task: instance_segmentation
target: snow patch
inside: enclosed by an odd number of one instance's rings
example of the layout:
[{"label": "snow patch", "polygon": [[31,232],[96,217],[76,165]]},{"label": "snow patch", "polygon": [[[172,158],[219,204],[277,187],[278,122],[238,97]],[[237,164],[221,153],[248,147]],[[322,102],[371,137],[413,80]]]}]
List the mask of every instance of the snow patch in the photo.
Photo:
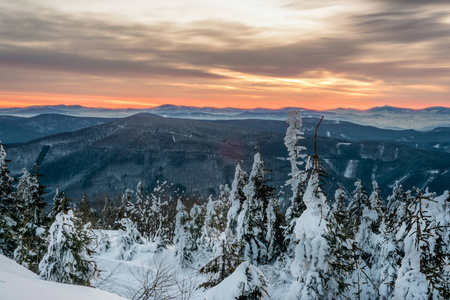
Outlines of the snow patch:
[{"label": "snow patch", "polygon": [[42,280],[35,274],[2,255],[0,255],[0,283],[1,299],[16,300],[32,299],[35,300],[58,300],[62,299],[67,300],[124,300],[125,298],[98,289],[87,287],[65,284]]},{"label": "snow patch", "polygon": [[344,177],[349,178],[354,178],[356,174],[356,171],[358,164],[359,161],[357,160],[350,160],[348,163],[344,172]]}]

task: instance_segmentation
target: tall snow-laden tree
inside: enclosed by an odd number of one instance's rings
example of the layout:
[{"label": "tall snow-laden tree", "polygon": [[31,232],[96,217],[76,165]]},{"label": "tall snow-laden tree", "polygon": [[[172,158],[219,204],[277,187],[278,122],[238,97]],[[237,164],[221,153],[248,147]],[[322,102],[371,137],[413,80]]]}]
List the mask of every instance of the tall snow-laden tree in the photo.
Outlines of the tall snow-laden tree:
[{"label": "tall snow-laden tree", "polygon": [[335,299],[348,299],[348,296],[352,283],[350,279],[355,269],[354,242],[349,236],[349,231],[348,212],[346,206],[345,200],[347,197],[346,193],[341,185],[335,193],[335,201],[327,217],[327,232],[325,235],[330,250],[329,269],[328,274],[330,278],[329,286],[330,288],[330,292],[335,292]]},{"label": "tall snow-laden tree", "polygon": [[393,188],[392,193],[387,199],[387,218],[388,224],[391,228],[395,228],[400,226],[403,220],[402,219],[407,213],[407,208],[411,200],[410,191],[405,192],[401,184],[397,180]]},{"label": "tall snow-laden tree", "polygon": [[118,212],[117,219],[127,218],[131,217],[132,212],[134,208],[134,205],[132,201],[133,197],[134,191],[127,188],[121,199],[120,204],[118,208]]},{"label": "tall snow-laden tree", "polygon": [[199,241],[201,245],[199,247],[203,253],[204,256],[211,257],[212,252],[214,247],[215,247],[215,243],[219,243],[219,237],[221,233],[218,229],[220,225],[220,221],[216,209],[217,201],[213,201],[212,196],[210,196],[208,201],[206,205],[204,221],[202,228],[202,233]]},{"label": "tall snow-laden tree", "polygon": [[306,147],[299,145],[299,141],[304,139],[304,133],[301,131],[302,121],[300,110],[288,111],[288,116],[287,121],[289,124],[284,141],[286,147],[289,155],[288,159],[291,165],[290,179],[285,183],[291,186],[292,194],[290,198],[290,206],[287,208],[285,217],[287,225],[284,231],[285,243],[288,249],[288,255],[293,258],[296,241],[295,238],[294,230],[297,220],[306,208],[303,199],[304,190],[306,185],[306,172],[300,168],[304,163],[306,155],[301,153],[306,150]]},{"label": "tall snow-laden tree", "polygon": [[80,201],[76,210],[76,215],[78,219],[83,223],[81,224],[86,224],[90,223],[92,225],[90,226],[95,226],[97,222],[98,217],[96,212],[92,207],[91,203],[88,199],[86,194],[83,194],[83,195]]},{"label": "tall snow-laden tree", "polygon": [[282,218],[279,207],[277,199],[271,198],[273,199],[269,199],[269,204],[266,211],[267,220],[266,227],[266,244],[268,249],[267,254],[267,258],[268,262],[273,262],[280,257],[281,253],[285,252],[284,238],[282,228]]},{"label": "tall snow-laden tree", "polygon": [[307,208],[298,219],[296,224],[295,231],[298,242],[296,249],[294,262],[291,267],[292,274],[297,280],[291,287],[289,295],[289,299],[323,299],[327,298],[327,282],[326,275],[329,268],[328,263],[329,247],[325,236],[327,232],[327,222],[325,218],[329,210],[326,198],[320,187],[319,170],[313,167],[303,199]]},{"label": "tall snow-laden tree", "polygon": [[60,193],[59,188],[56,188],[55,196],[54,196],[52,205],[52,209],[48,215],[48,217],[52,223],[53,223],[57,215],[61,212],[67,213],[68,208],[68,202],[66,198],[64,193]]},{"label": "tall snow-laden tree", "polygon": [[50,241],[47,252],[39,264],[40,277],[46,280],[54,281],[64,283],[90,286],[90,280],[94,277],[97,272],[97,268],[95,263],[91,257],[92,251],[88,246],[90,241],[84,229],[75,225],[78,221],[70,209],[66,214],[62,206],[59,212],[49,230],[50,235],[49,240]]},{"label": "tall snow-laden tree", "polygon": [[359,284],[353,286],[353,293],[361,299],[376,299],[380,297],[378,289],[381,283],[381,272],[383,268],[381,254],[384,241],[380,231],[380,226],[383,221],[380,192],[377,184],[374,180],[373,185],[373,191],[369,199],[369,205],[365,205],[363,210],[359,227],[355,237],[355,242],[357,246],[356,250],[358,257],[358,268],[355,270],[353,282],[358,282]]},{"label": "tall snow-laden tree", "polygon": [[130,218],[136,226],[139,232],[146,235],[148,231],[148,223],[146,219],[155,217],[149,212],[150,205],[149,201],[144,192],[143,184],[140,180],[136,187],[135,198],[134,205],[130,213]]},{"label": "tall snow-laden tree", "polygon": [[14,201],[12,184],[13,182],[13,178],[9,176],[9,170],[7,164],[6,153],[0,141],[0,253],[8,257],[13,257],[13,253],[16,246],[16,237],[18,233],[17,222],[19,218],[19,215],[16,204]]},{"label": "tall snow-laden tree", "polygon": [[218,221],[217,228],[220,232],[224,232],[226,231],[227,223],[227,218],[228,212],[231,206],[231,203],[229,199],[231,194],[231,191],[228,185],[220,185],[219,190],[221,191],[220,192],[217,204],[217,213]]},{"label": "tall snow-laden tree", "polygon": [[166,186],[166,182],[159,183],[154,189],[150,196],[151,206],[147,213],[146,217],[148,224],[148,231],[147,235],[148,239],[152,241],[157,243],[158,248],[162,248],[169,244],[173,241],[173,237],[172,233],[173,229],[172,225],[169,219],[169,200],[172,200],[165,193]]},{"label": "tall snow-laden tree", "polygon": [[14,260],[36,273],[38,270],[38,265],[44,253],[46,247],[45,238],[45,230],[43,227],[43,219],[42,212],[46,205],[43,198],[44,188],[39,182],[37,174],[31,174],[25,169],[23,169],[23,174],[19,181],[15,197],[15,201],[17,204],[22,217],[18,220],[19,228],[18,245],[14,253]]},{"label": "tall snow-laden tree", "polygon": [[370,207],[369,197],[368,197],[367,193],[362,185],[361,180],[357,178],[357,180],[354,184],[356,189],[352,193],[352,197],[350,200],[348,207],[349,219],[351,232],[350,233],[352,238],[358,231],[358,230],[363,212],[366,207]]},{"label": "tall snow-laden tree", "polygon": [[380,299],[385,300],[389,300],[394,298],[395,282],[397,278],[398,270],[400,267],[403,255],[404,255],[403,244],[398,243],[396,237],[396,229],[390,227],[388,223],[385,221],[381,223],[380,230],[380,234],[382,238],[382,246],[380,250],[381,263],[382,267],[379,274],[380,278],[380,283],[379,287]]},{"label": "tall snow-laden tree", "polygon": [[193,261],[192,252],[191,253],[193,243],[192,238],[190,231],[189,220],[187,212],[185,211],[185,207],[182,203],[180,199],[178,199],[176,211],[177,211],[176,217],[175,234],[173,244],[174,242],[175,256],[177,257],[178,261],[182,267],[187,267]]},{"label": "tall snow-laden tree", "polygon": [[109,199],[108,197],[105,197],[105,203],[103,209],[101,213],[101,217],[102,225],[104,229],[110,229],[113,227],[115,220],[115,211],[113,205],[113,204]]},{"label": "tall snow-laden tree", "polygon": [[246,198],[243,204],[238,218],[238,222],[236,230],[237,234],[237,239],[243,243],[244,259],[254,264],[267,263],[267,246],[266,242],[267,218],[267,209],[270,200],[273,196],[273,188],[268,185],[265,178],[267,171],[265,168],[259,152],[254,155],[254,161],[251,173],[249,177],[248,183],[244,186],[243,191]]},{"label": "tall snow-laden tree", "polygon": [[400,230],[399,234],[404,234],[404,247],[405,252],[395,286],[395,299],[450,299],[450,289],[448,278],[443,277],[448,274],[448,259],[445,254],[445,248],[449,245],[444,245],[443,240],[442,231],[434,215],[433,217],[427,209],[427,202],[434,201],[433,196],[429,194],[423,195],[419,189],[415,189],[415,194],[407,209],[408,215]]},{"label": "tall snow-laden tree", "polygon": [[205,221],[205,209],[204,205],[199,206],[201,205],[194,204],[190,211],[190,220],[191,218],[190,225],[191,233],[193,241],[193,246],[192,250],[198,251],[197,250],[202,247],[202,243],[201,238],[203,233],[202,229],[204,225]]},{"label": "tall snow-laden tree", "polygon": [[[291,266],[292,275],[298,280],[291,285],[288,299],[322,299],[333,298],[327,293],[333,293],[333,289],[328,288],[329,279],[327,276],[329,269],[329,265],[328,260],[330,255],[330,251],[326,237],[327,231],[327,225],[326,216],[328,215],[329,209],[322,187],[323,178],[326,174],[321,165],[317,151],[317,147],[315,147],[314,155],[308,160],[306,168],[310,173],[308,183],[303,198],[306,209],[298,219],[296,223],[295,232],[298,243],[295,250],[295,258]],[[316,130],[316,135],[315,142],[317,142],[317,132],[319,124]]]},{"label": "tall snow-laden tree", "polygon": [[228,212],[227,219],[227,226],[226,231],[232,238],[236,236],[237,233],[236,230],[238,223],[238,219],[242,209],[243,204],[246,198],[243,189],[248,181],[248,177],[247,172],[243,171],[239,161],[236,167],[234,179],[232,183],[232,187],[229,199],[231,206]]}]

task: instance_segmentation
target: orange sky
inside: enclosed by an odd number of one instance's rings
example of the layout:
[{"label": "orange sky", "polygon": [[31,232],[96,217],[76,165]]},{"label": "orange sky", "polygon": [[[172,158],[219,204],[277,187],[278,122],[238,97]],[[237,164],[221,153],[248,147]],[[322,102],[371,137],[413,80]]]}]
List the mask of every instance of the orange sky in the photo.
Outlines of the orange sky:
[{"label": "orange sky", "polygon": [[117,0],[80,1],[48,0],[41,4],[29,0],[0,2],[0,97],[0,107],[19,107],[37,105],[76,104],[91,107],[120,108],[146,108],[166,104],[198,106],[253,108],[257,107],[278,108],[290,106],[321,110],[341,107],[363,109],[385,105],[413,108],[436,106],[450,106],[450,17],[450,7],[437,0],[411,5],[404,1],[349,0],[339,4],[331,0],[292,2],[285,0],[259,0],[215,2],[188,0],[183,1],[169,0],[163,2],[138,0],[131,6]]}]

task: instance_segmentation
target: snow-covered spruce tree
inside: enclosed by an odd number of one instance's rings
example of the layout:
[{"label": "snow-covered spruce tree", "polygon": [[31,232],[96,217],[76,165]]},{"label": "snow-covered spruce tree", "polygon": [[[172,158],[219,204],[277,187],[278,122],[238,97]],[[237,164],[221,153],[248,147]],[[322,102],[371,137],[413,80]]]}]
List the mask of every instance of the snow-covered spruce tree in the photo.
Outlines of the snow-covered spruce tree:
[{"label": "snow-covered spruce tree", "polygon": [[357,295],[361,299],[376,299],[380,297],[378,289],[381,283],[381,272],[383,268],[383,261],[381,255],[384,240],[380,231],[380,224],[384,221],[382,213],[383,209],[381,205],[382,199],[381,199],[378,185],[374,180],[373,185],[373,191],[369,199],[369,205],[366,205],[362,213],[361,220],[358,230],[355,236],[355,242],[357,246],[357,254],[360,261],[358,263],[358,269],[355,270],[353,282],[358,282],[358,285],[353,285],[353,294]]},{"label": "snow-covered spruce tree", "polygon": [[407,208],[409,205],[411,200],[410,191],[405,192],[401,184],[397,181],[393,187],[392,193],[387,199],[387,221],[391,228],[397,228],[402,224],[404,216],[408,215],[407,214]]},{"label": "snow-covered spruce tree", "polygon": [[210,289],[207,293],[205,299],[209,300],[260,300],[267,295],[266,290],[268,286],[268,282],[261,270],[245,261],[239,265],[233,273],[218,285]]},{"label": "snow-covered spruce tree", "polygon": [[380,234],[382,238],[382,245],[380,253],[382,267],[379,274],[380,278],[380,284],[379,289],[380,299],[385,300],[389,300],[394,298],[394,294],[395,282],[397,278],[397,274],[401,264],[402,258],[404,254],[403,243],[398,243],[396,237],[396,232],[397,228],[390,227],[386,220],[381,223],[380,230]]},{"label": "snow-covered spruce tree", "polygon": [[113,204],[109,199],[108,197],[105,197],[105,203],[103,209],[101,213],[101,220],[103,229],[110,229],[113,227],[115,220],[115,211],[113,205]]},{"label": "snow-covered spruce tree", "polygon": [[231,238],[236,237],[237,234],[236,229],[238,225],[238,221],[239,215],[242,209],[243,204],[246,198],[243,189],[248,181],[248,176],[247,172],[243,171],[239,161],[236,167],[234,179],[232,183],[232,188],[230,194],[229,201],[231,204],[227,217],[227,225],[226,232]]},{"label": "snow-covered spruce tree", "polygon": [[209,289],[217,285],[223,281],[226,277],[230,276],[241,262],[240,251],[241,243],[227,239],[225,233],[221,233],[223,234],[218,238],[219,242],[217,245],[218,247],[214,250],[213,258],[208,261],[199,271],[200,273],[209,275],[208,279],[203,283],[199,285],[199,288]]},{"label": "snow-covered spruce tree", "polygon": [[267,224],[267,208],[270,200],[273,196],[273,188],[267,185],[265,177],[267,171],[265,168],[259,152],[254,155],[254,161],[251,173],[249,177],[248,183],[244,186],[243,191],[246,199],[242,205],[242,208],[238,218],[238,222],[236,230],[237,234],[237,240],[241,241],[243,245],[243,258],[253,264],[263,264],[267,262],[268,257],[266,240]]},{"label": "snow-covered spruce tree", "polygon": [[148,223],[147,218],[154,218],[154,217],[149,210],[150,206],[149,201],[144,192],[143,184],[140,180],[136,187],[134,206],[130,212],[130,218],[136,226],[139,232],[148,238]]},{"label": "snow-covered spruce tree", "polygon": [[287,121],[289,124],[284,141],[286,147],[289,155],[288,159],[291,164],[291,172],[289,173],[290,179],[285,183],[291,186],[292,194],[290,198],[290,206],[287,208],[285,217],[287,226],[284,231],[285,244],[287,245],[287,253],[290,258],[293,258],[296,241],[294,231],[297,220],[306,208],[303,199],[304,190],[306,186],[306,175],[305,171],[300,169],[307,155],[300,153],[306,150],[306,147],[299,145],[299,141],[304,139],[304,133],[301,131],[302,121],[300,110],[288,111],[288,116]]},{"label": "snow-covered spruce tree", "polygon": [[121,199],[120,204],[118,208],[116,220],[120,220],[123,218],[127,218],[131,217],[131,213],[134,209],[134,205],[132,201],[133,197],[134,191],[127,188]]},{"label": "snow-covered spruce tree", "polygon": [[450,289],[448,278],[443,277],[446,273],[448,259],[445,254],[445,247],[448,247],[443,242],[442,231],[436,221],[436,216],[433,216],[426,210],[427,202],[434,201],[431,194],[423,195],[420,190],[416,188],[414,198],[410,203],[407,208],[408,215],[401,229],[405,234],[404,244],[405,246],[405,254],[398,274],[398,278],[395,285],[395,299],[450,299]]},{"label": "snow-covered spruce tree", "polygon": [[[327,276],[329,269],[328,260],[330,255],[328,243],[325,237],[327,233],[327,225],[326,216],[328,215],[329,209],[325,195],[322,190],[322,177],[327,176],[320,163],[319,157],[317,154],[317,147],[314,154],[308,161],[306,168],[310,173],[308,183],[303,199],[307,208],[297,220],[295,230],[296,238],[298,242],[295,252],[295,258],[291,267],[292,275],[298,280],[292,284],[289,294],[289,299],[322,299],[333,298],[333,296],[328,294],[334,291],[326,285],[329,281]],[[316,130],[316,137],[318,125]]]},{"label": "snow-covered spruce tree", "polygon": [[86,194],[83,194],[83,195],[81,199],[75,212],[76,212],[76,217],[80,220],[82,224],[86,224],[90,223],[92,227],[93,226],[96,226],[97,221],[98,217],[96,212],[92,207],[91,203],[88,199]]},{"label": "snow-covered spruce tree", "polygon": [[87,234],[82,227],[77,225],[78,220],[74,215],[72,210],[65,212],[62,206],[49,231],[50,236],[48,241],[50,241],[47,252],[39,264],[40,277],[43,279],[57,282],[89,286],[91,280],[97,272],[97,268],[95,263],[91,258],[92,251],[89,247],[90,240]]},{"label": "snow-covered spruce tree", "polygon": [[[43,198],[44,188],[39,182],[37,173],[31,174],[25,169],[23,169],[23,174],[20,178],[15,197],[16,202],[21,216],[18,221],[19,226],[18,245],[14,252],[14,260],[34,272],[38,273],[38,265],[46,249],[45,235],[46,231],[43,227],[43,219],[42,212],[46,205]],[[34,170],[38,171],[36,165]]]},{"label": "snow-covered spruce tree", "polygon": [[228,185],[220,185],[219,189],[220,191],[218,201],[216,207],[217,205],[217,211],[218,221],[217,228],[220,232],[224,232],[226,231],[227,223],[227,218],[228,212],[231,206],[231,203],[229,199],[231,194],[231,191]]},{"label": "snow-covered spruce tree", "polygon": [[358,180],[354,183],[356,189],[352,193],[352,197],[348,205],[348,209],[350,226],[350,232],[352,238],[358,231],[361,220],[362,215],[365,208],[370,206],[369,198],[362,184],[360,179],[356,179]]},{"label": "snow-covered spruce tree", "polygon": [[52,208],[49,214],[48,213],[48,217],[49,219],[52,224],[55,220],[56,216],[62,211],[63,211],[67,212],[68,206],[68,202],[65,196],[65,194],[60,192],[58,187],[57,189],[56,187],[55,195],[53,198]]},{"label": "snow-covered spruce tree", "polygon": [[180,199],[178,199],[176,211],[177,211],[176,217],[175,234],[173,242],[174,244],[175,255],[178,261],[182,267],[187,267],[193,261],[192,252],[191,253],[193,243],[192,238],[190,231],[190,225],[188,215],[186,211],[185,212],[185,207],[182,203]]},{"label": "snow-covered spruce tree", "polygon": [[6,153],[0,141],[0,253],[8,257],[12,258],[16,244],[16,240],[18,232],[17,223],[19,216],[16,205],[14,201],[12,184],[13,182],[13,178],[9,176],[9,170],[7,164]]},{"label": "snow-covered spruce tree", "polygon": [[345,199],[347,199],[347,195],[343,187],[341,185],[335,193],[335,201],[327,217],[327,228],[328,232],[325,235],[329,248],[330,255],[329,262],[329,270],[328,275],[330,279],[329,285],[330,289],[330,293],[334,292],[334,298],[339,299],[348,299],[348,296],[352,283],[350,279],[355,269],[353,249],[354,241],[349,236],[349,231],[348,212],[346,206]]},{"label": "snow-covered spruce tree", "polygon": [[277,199],[273,198],[269,200],[269,204],[266,211],[267,218],[266,229],[266,238],[267,252],[268,262],[273,262],[280,257],[281,253],[285,253],[284,238],[282,227],[282,216],[279,207]]},{"label": "snow-covered spruce tree", "polygon": [[202,229],[204,225],[205,221],[205,216],[206,210],[204,206],[205,205],[200,205],[194,204],[190,211],[190,219],[191,217],[190,225],[191,233],[193,241],[193,246],[191,250],[196,251],[200,248],[202,248],[202,243],[201,238],[203,233]]},{"label": "snow-covered spruce tree", "polygon": [[146,243],[145,239],[141,236],[140,232],[136,229],[136,225],[132,221],[130,218],[124,218],[120,220],[120,224],[122,228],[120,234],[117,238],[116,243],[120,251],[116,259],[122,260],[126,260],[131,261],[135,255],[138,251],[139,245],[142,245]]},{"label": "snow-covered spruce tree", "polygon": [[147,217],[148,227],[148,239],[152,241],[157,243],[158,248],[164,248],[173,241],[173,236],[171,232],[174,230],[169,220],[169,201],[171,198],[166,195],[165,191],[167,183],[165,182],[160,184],[159,181],[157,185],[154,189],[150,196],[151,206],[147,214],[148,216],[143,217]]}]

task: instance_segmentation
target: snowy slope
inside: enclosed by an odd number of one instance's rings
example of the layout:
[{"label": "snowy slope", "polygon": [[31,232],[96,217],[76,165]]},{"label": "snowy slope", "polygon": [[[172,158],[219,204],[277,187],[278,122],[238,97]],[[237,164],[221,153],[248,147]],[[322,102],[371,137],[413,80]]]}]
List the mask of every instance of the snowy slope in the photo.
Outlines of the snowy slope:
[{"label": "snowy slope", "polygon": [[2,255],[0,255],[0,299],[15,300],[24,300],[28,299],[39,300],[81,300],[119,300],[124,298],[118,296],[98,289],[52,282],[42,280],[35,274]]}]

